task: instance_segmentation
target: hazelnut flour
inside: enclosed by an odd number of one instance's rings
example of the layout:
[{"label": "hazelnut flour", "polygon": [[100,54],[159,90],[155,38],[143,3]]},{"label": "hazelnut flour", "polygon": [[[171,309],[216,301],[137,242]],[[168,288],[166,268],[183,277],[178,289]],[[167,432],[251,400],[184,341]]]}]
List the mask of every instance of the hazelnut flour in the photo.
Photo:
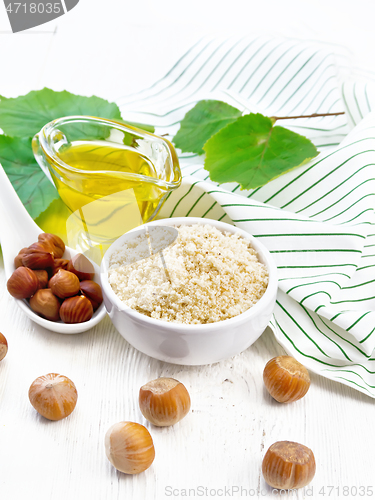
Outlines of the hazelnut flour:
[{"label": "hazelnut flour", "polygon": [[178,236],[174,243],[164,250],[163,254],[167,270],[164,268],[160,253],[139,260],[142,253],[149,255],[147,236],[141,235],[124,245],[111,256],[109,271],[109,283],[116,294],[129,307],[152,318],[183,324],[200,324],[217,322],[237,316],[252,307],[263,295],[268,285],[268,273],[266,267],[258,261],[256,253],[249,241],[238,235],[220,231],[209,224],[196,225],[178,227]]}]

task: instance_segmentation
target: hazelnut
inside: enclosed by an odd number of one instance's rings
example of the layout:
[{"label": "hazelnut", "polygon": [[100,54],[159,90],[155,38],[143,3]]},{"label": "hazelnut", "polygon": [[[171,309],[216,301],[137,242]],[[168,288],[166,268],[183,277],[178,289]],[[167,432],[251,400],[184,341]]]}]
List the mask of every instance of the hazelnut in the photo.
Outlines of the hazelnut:
[{"label": "hazelnut", "polygon": [[296,401],[302,398],[307,392],[310,386],[310,378],[307,369],[300,363],[291,356],[279,356],[270,360],[265,366],[263,374],[263,379],[266,387],[271,396],[278,402],[287,403]]},{"label": "hazelnut", "polygon": [[82,254],[78,254],[69,261],[68,265],[67,270],[76,274],[80,281],[89,280],[93,280],[95,274],[95,270],[91,262]]},{"label": "hazelnut", "polygon": [[30,245],[27,249],[32,251],[39,252],[46,252],[51,253],[54,257],[54,248],[48,241],[40,242],[42,241],[37,241]]},{"label": "hazelnut", "polygon": [[16,269],[19,267],[23,266],[22,260],[24,255],[24,253],[27,249],[28,248],[25,248],[21,249],[17,256],[16,256],[14,260],[14,264]]},{"label": "hazelnut", "polygon": [[59,420],[64,418],[71,414],[76,405],[78,396],[76,388],[73,382],[67,377],[55,373],[51,373],[46,375],[38,377],[31,385],[29,391],[29,399],[32,405],[40,415],[50,420]]},{"label": "hazelnut", "polygon": [[53,249],[47,245],[40,242],[38,242],[31,245],[25,250],[23,254],[22,261],[23,265],[31,269],[45,269],[53,266],[53,262],[54,258]]},{"label": "hazelnut", "polygon": [[50,289],[39,289],[30,299],[29,303],[32,310],[40,315],[45,318],[51,321],[58,321],[60,318],[59,313],[61,305],[60,301],[53,293]]},{"label": "hazelnut", "polygon": [[62,299],[76,295],[77,295],[80,289],[80,285],[78,277],[74,274],[65,270],[61,269],[49,280],[49,287],[56,296],[62,298]]},{"label": "hazelnut", "polygon": [[33,270],[34,274],[37,276],[39,283],[39,289],[43,289],[47,287],[48,283],[48,274],[46,270]]},{"label": "hazelnut", "polygon": [[146,419],[156,426],[168,426],[173,425],[181,420],[189,412],[191,403],[189,393],[183,384],[172,378],[159,378],[142,386],[139,393],[139,404],[141,412]]},{"label": "hazelnut", "polygon": [[94,312],[98,309],[100,304],[88,297],[86,297],[90,302],[92,306]]},{"label": "hazelnut", "polygon": [[54,262],[52,268],[52,275],[55,275],[60,269],[67,270],[67,265],[68,267],[69,260],[65,259],[57,258],[59,259],[54,259]]},{"label": "hazelnut", "polygon": [[273,444],[267,451],[262,464],[262,471],[265,481],[273,488],[288,490],[291,489],[302,488],[311,482],[315,474],[316,468],[315,459],[312,451],[305,446],[294,442],[286,441],[281,441]]},{"label": "hazelnut", "polygon": [[137,474],[144,471],[150,467],[155,457],[155,451],[152,438],[148,430],[140,424],[131,422],[119,422],[110,427],[105,436],[105,449],[107,457],[114,467],[120,471],[129,474]]},{"label": "hazelnut", "polygon": [[89,280],[85,280],[80,282],[80,289],[83,295],[87,297],[90,301],[93,306],[93,309],[96,310],[103,301],[103,297],[101,288],[99,284],[93,281]]},{"label": "hazelnut", "polygon": [[7,288],[9,293],[14,297],[18,299],[22,299],[29,298],[35,293],[39,286],[39,281],[37,277],[33,271],[25,267],[18,267],[13,273],[7,282]]},{"label": "hazelnut", "polygon": [[47,233],[43,233],[38,236],[38,240],[39,242],[46,243],[53,248],[53,250],[55,258],[61,258],[63,255],[65,251],[65,244],[63,240],[58,236],[53,234]]},{"label": "hazelnut", "polygon": [[91,319],[93,312],[93,308],[91,302],[85,296],[81,295],[82,296],[76,296],[65,299],[60,309],[60,317],[63,322],[68,323],[78,323],[85,322]]},{"label": "hazelnut", "polygon": [[0,362],[5,357],[8,351],[8,345],[7,341],[5,337],[1,332],[0,334]]}]

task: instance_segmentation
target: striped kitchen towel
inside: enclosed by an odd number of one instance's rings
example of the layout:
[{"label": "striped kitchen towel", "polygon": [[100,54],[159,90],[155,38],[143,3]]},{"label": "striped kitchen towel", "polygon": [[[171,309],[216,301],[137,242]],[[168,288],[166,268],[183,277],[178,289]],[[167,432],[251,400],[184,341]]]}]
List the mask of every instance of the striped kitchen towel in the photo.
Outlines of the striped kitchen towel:
[{"label": "striped kitchen towel", "polygon": [[202,217],[227,221],[253,234],[265,244],[276,260],[279,276],[279,289],[276,307],[270,325],[278,341],[287,351],[314,372],[375,397],[375,111],[375,92],[372,80],[361,75],[353,79],[346,65],[338,62],[341,56],[321,45],[295,40],[263,36],[243,39],[203,39],[196,43],[172,68],[166,76],[144,91],[117,100],[125,119],[156,125],[156,133],[174,136],[185,113],[200,99],[220,99],[247,112],[260,112],[269,116],[286,116],[346,111],[345,115],[284,121],[283,125],[310,138],[321,153],[311,162],[285,174],[260,188],[243,192],[236,183],[219,185],[210,181],[208,173],[203,167],[203,157],[191,154],[179,154],[184,180],[180,188],[171,194],[162,209],[159,217],[187,216]]}]

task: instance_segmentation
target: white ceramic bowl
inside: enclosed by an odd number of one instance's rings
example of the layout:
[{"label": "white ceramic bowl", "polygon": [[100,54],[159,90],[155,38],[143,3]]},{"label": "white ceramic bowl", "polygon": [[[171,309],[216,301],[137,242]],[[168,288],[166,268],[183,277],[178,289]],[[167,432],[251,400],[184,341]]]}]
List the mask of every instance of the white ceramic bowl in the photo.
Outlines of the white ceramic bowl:
[{"label": "white ceramic bowl", "polygon": [[183,325],[150,318],[126,306],[113,291],[108,281],[108,270],[110,258],[114,250],[119,249],[128,236],[129,232],[122,236],[113,243],[104,256],[101,269],[101,282],[105,306],[114,325],[121,335],[132,345],[140,351],[156,359],[172,363],[188,365],[200,365],[214,363],[240,353],[246,349],[255,342],[265,329],[271,317],[275,305],[277,289],[277,268],[268,250],[257,240],[248,233],[229,224],[213,220],[189,217],[158,220],[147,224],[148,227],[156,225],[169,226],[176,226],[198,224],[209,224],[220,230],[238,234],[250,240],[253,247],[257,252],[258,258],[267,268],[269,273],[269,283],[266,291],[259,301],[251,308],[238,316],[219,322],[197,325]]}]

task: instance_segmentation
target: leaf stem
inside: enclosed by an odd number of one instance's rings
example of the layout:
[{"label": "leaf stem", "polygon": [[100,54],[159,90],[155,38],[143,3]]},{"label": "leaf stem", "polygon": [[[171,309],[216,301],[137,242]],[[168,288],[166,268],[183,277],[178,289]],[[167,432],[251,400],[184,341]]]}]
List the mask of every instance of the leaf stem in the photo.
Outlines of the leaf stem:
[{"label": "leaf stem", "polygon": [[316,113],[309,115],[292,116],[280,117],[276,117],[274,116],[270,118],[275,121],[280,120],[292,119],[305,118],[323,117],[330,116],[335,116],[345,114],[344,110],[343,112],[329,113]]}]

